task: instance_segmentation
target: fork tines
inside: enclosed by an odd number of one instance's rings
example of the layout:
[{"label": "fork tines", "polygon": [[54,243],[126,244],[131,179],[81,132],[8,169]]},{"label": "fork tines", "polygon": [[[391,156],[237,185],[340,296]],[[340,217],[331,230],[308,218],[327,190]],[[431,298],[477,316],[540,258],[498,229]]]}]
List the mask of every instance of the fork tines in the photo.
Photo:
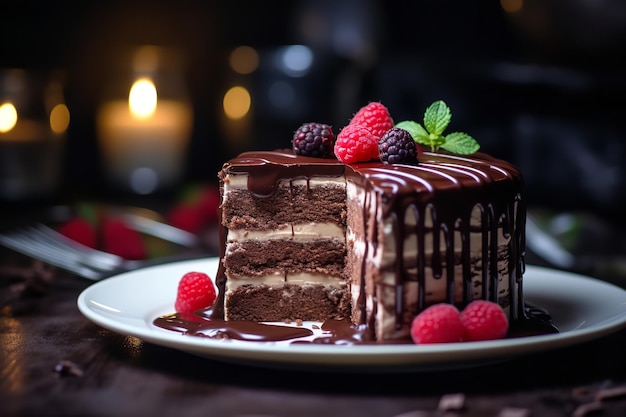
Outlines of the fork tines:
[{"label": "fork tines", "polygon": [[72,272],[88,279],[97,280],[115,270],[121,269],[124,265],[124,259],[116,255],[96,250],[80,244],[42,224],[36,224],[9,231],[0,234],[0,244],[21,253]]}]

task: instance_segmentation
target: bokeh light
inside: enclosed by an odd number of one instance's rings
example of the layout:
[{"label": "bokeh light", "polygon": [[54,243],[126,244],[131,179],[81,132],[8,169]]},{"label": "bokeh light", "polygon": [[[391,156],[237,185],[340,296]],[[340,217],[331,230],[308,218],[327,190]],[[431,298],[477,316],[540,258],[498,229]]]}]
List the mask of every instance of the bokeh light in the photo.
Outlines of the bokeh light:
[{"label": "bokeh light", "polygon": [[17,122],[18,116],[17,111],[15,107],[12,103],[5,103],[0,106],[0,132],[3,133],[7,132],[14,128]]},{"label": "bokeh light", "polygon": [[292,45],[282,48],[279,52],[277,65],[287,75],[291,77],[302,77],[306,75],[312,67],[313,61],[313,52],[309,47],[302,45]]},{"label": "bokeh light", "polygon": [[255,71],[259,65],[259,54],[255,49],[249,46],[239,46],[232,51],[229,58],[229,63],[232,69],[236,72],[243,75],[249,74]]},{"label": "bokeh light", "polygon": [[500,3],[503,10],[508,13],[516,13],[520,11],[522,9],[523,5],[523,0],[500,0]]},{"label": "bokeh light", "polygon": [[249,91],[245,88],[241,86],[234,86],[225,93],[223,100],[223,109],[226,116],[230,119],[236,120],[245,117],[249,112],[251,104],[251,97]]},{"label": "bokeh light", "polygon": [[50,115],[50,126],[53,132],[59,134],[64,133],[67,129],[69,125],[70,121],[70,113],[68,107],[64,104],[57,104],[52,108]]}]

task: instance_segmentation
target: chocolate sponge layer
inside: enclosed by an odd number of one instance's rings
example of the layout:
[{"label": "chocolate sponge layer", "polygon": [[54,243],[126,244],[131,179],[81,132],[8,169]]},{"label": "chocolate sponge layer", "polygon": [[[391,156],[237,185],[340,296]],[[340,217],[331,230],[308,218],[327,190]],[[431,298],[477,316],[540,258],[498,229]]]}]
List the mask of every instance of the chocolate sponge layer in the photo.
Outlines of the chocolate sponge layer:
[{"label": "chocolate sponge layer", "polygon": [[222,210],[223,223],[228,229],[243,230],[267,230],[276,229],[285,224],[305,224],[314,222],[335,223],[343,227],[345,223],[346,213],[345,191],[339,187],[330,185],[308,188],[304,186],[278,187],[271,196],[261,198],[244,189],[234,189],[229,192],[228,197],[223,203]]},{"label": "chocolate sponge layer", "polygon": [[332,239],[328,240],[320,239],[309,241],[297,241],[286,239],[278,240],[250,240],[229,243],[228,254],[223,261],[228,277],[247,276],[261,276],[277,272],[282,273],[315,272],[340,277],[344,276],[344,266],[346,251],[344,242]]},{"label": "chocolate sponge layer", "polygon": [[322,321],[331,319],[349,320],[351,312],[351,295],[345,272],[347,250],[345,242],[346,206],[345,182],[331,177],[327,182],[323,178],[314,181],[290,180],[280,182],[269,195],[258,195],[248,188],[230,187],[222,203],[222,223],[228,230],[222,262],[228,279],[224,310],[226,320],[285,321],[305,320]]},{"label": "chocolate sponge layer", "polygon": [[351,296],[347,286],[340,288],[333,288],[320,285],[311,285],[299,286],[287,284],[282,287],[272,287],[265,285],[255,286],[247,285],[241,286],[230,293],[226,300],[225,308],[227,320],[276,321],[292,321],[301,320],[322,321],[330,319],[345,320],[349,319],[351,310]]}]

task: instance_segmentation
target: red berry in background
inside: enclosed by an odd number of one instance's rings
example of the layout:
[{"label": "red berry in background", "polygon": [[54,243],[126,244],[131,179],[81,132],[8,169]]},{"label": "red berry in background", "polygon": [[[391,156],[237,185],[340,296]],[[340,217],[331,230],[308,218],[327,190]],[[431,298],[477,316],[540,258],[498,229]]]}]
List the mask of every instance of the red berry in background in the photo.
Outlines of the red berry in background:
[{"label": "red berry in background", "polygon": [[209,223],[213,222],[217,223],[218,215],[218,210],[220,202],[220,197],[219,188],[216,186],[208,186],[201,190],[201,191],[197,201],[196,206],[202,215],[203,215],[204,221]]},{"label": "red berry in background", "polygon": [[71,239],[83,245],[91,248],[95,248],[97,244],[96,232],[93,226],[85,219],[81,217],[75,217],[58,226],[58,232],[70,239]]},{"label": "red berry in background", "polygon": [[185,274],[179,282],[175,304],[175,310],[180,313],[192,313],[196,311],[208,308],[213,305],[216,299],[216,292],[214,284],[207,274],[200,272],[193,271]]},{"label": "red berry in background", "polygon": [[411,337],[416,344],[446,343],[461,342],[463,335],[463,327],[458,309],[454,305],[441,303],[428,307],[416,316],[413,320],[411,327]]},{"label": "red berry in background", "polygon": [[216,186],[210,185],[195,191],[192,198],[187,198],[183,201],[173,206],[166,216],[166,220],[170,225],[198,235],[206,226],[213,224],[217,224],[218,218],[218,210],[220,202],[220,197],[219,190]]},{"label": "red berry in background", "polygon": [[340,161],[348,164],[352,163],[369,161],[373,159],[378,159],[378,141],[367,128],[358,125],[348,125],[341,130],[338,135],[334,147],[334,152],[336,156]]},{"label": "red berry in background", "polygon": [[195,234],[199,233],[204,225],[204,216],[201,210],[195,206],[185,204],[181,204],[173,207],[168,214],[167,220],[170,225]]},{"label": "red berry in background", "polygon": [[504,338],[508,330],[508,319],[503,309],[496,303],[484,300],[476,300],[467,305],[460,314],[464,329],[463,341],[495,340]]},{"label": "red berry in background", "polygon": [[363,107],[354,115],[349,124],[353,125],[355,124],[367,128],[373,135],[377,141],[390,129],[394,127],[394,123],[387,108],[379,102],[371,102]]},{"label": "red berry in background", "polygon": [[143,241],[140,234],[136,231],[129,228],[125,222],[121,219],[116,217],[111,217],[104,220],[102,227],[103,250],[115,254],[129,260],[139,260],[147,258],[147,252]]}]

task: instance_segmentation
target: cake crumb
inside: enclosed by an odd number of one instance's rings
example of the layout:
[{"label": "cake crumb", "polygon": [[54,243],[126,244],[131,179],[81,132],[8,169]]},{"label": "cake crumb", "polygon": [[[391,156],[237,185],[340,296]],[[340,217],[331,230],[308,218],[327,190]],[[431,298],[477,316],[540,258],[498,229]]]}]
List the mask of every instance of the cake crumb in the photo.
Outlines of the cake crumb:
[{"label": "cake crumb", "polygon": [[54,371],[58,373],[61,376],[72,376],[81,377],[84,373],[82,369],[75,363],[71,361],[67,360],[60,360],[54,367]]},{"label": "cake crumb", "polygon": [[300,327],[303,326],[303,320],[301,319],[297,319],[296,321],[296,325]]},{"label": "cake crumb", "polygon": [[461,393],[456,393],[454,394],[446,394],[442,396],[439,402],[437,410],[441,411],[456,411],[464,409],[465,404],[465,395]]},{"label": "cake crumb", "polygon": [[0,303],[7,305],[21,298],[25,298],[29,296],[45,294],[49,289],[58,274],[56,268],[39,260],[34,259],[30,265],[26,266],[4,266],[0,267],[0,280],[14,281],[8,287],[8,291],[5,291],[0,298]]}]

